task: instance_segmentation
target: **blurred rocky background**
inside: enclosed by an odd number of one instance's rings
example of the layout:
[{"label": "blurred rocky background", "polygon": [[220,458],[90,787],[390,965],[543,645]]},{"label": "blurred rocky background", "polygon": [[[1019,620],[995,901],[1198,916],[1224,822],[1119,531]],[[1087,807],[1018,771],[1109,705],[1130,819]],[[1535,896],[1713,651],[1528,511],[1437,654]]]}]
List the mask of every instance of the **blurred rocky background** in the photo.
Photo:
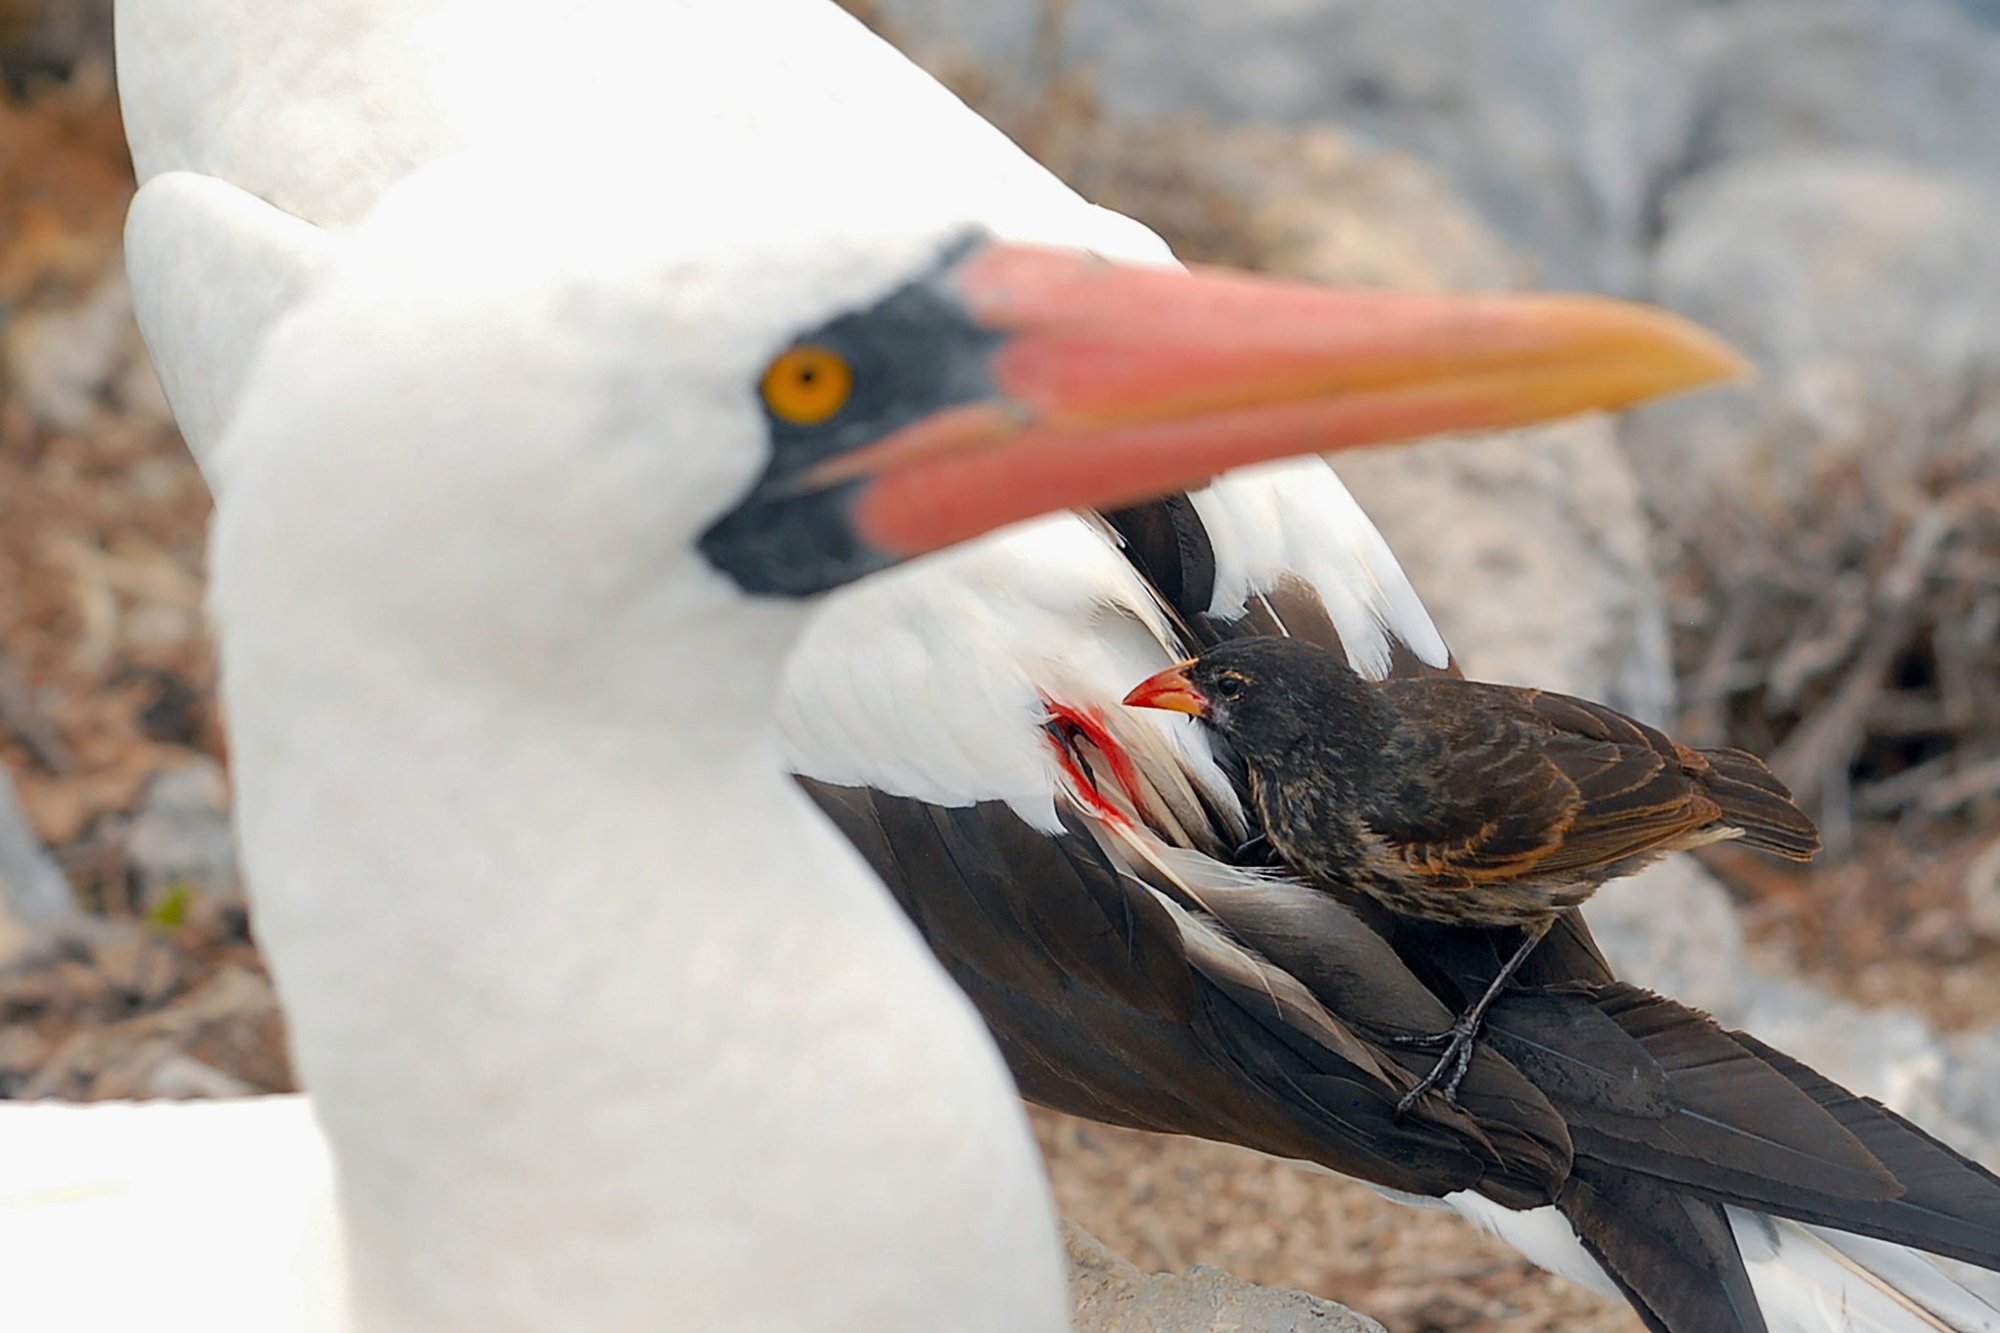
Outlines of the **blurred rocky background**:
[{"label": "blurred rocky background", "polygon": [[[1719,851],[1608,889],[1589,912],[1621,967],[1772,1040],[2000,1164],[2000,221],[2000,1],[1973,0],[850,0],[854,7],[1090,196],[1149,221],[1187,256],[1368,285],[1585,287],[1660,300],[1724,332],[1758,362],[1757,382],[1611,420],[1342,461],[1342,473],[1386,532],[1472,674],[1573,690],[1769,756],[1825,824],[1831,854],[1808,872]],[[201,616],[204,490],[180,447],[131,326],[117,248],[130,182],[111,91],[108,2],[0,0],[0,994],[0,1096],[194,1096],[289,1087],[280,1026],[250,938],[228,840],[226,764]],[[1231,1151],[1043,1117],[1039,1124],[1065,1210],[1139,1269],[1185,1273],[1204,1265],[1345,1301],[1394,1330],[1635,1330],[1624,1310],[1541,1275],[1452,1219],[1398,1209],[1353,1186]],[[1145,1277],[1073,1236],[1079,1297],[1103,1330],[1145,1327],[1161,1296]],[[1335,1316],[1195,1273],[1175,1308],[1225,1310],[1246,1329]]]}]

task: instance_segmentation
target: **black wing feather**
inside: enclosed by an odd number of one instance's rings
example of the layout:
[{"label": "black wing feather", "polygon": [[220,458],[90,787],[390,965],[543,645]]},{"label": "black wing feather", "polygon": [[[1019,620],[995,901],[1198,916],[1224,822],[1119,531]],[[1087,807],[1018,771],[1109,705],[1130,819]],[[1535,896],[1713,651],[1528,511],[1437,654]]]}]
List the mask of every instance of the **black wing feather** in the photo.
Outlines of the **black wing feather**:
[{"label": "black wing feather", "polygon": [[[1117,868],[1080,818],[1050,837],[996,802],[950,809],[866,789],[806,781],[804,786],[871,862],[986,1019],[1026,1096],[1045,1105],[1105,1122],[1232,1142],[1424,1196],[1474,1188],[1513,1208],[1555,1202],[1651,1327],[1669,1333],[1759,1333],[1765,1328],[1721,1204],[1739,1204],[2000,1268],[2000,1180],[1897,1117],[1751,1038],[1723,1031],[1704,1016],[1616,981],[1580,915],[1561,917],[1489,1017],[1490,1048],[1480,1051],[1456,1112],[1422,1103],[1406,1121],[1393,1116],[1397,1072],[1420,1074],[1430,1057],[1379,1044],[1373,1069],[1344,1057],[1251,979],[1197,966],[1173,917],[1147,886]],[[1519,939],[1516,931],[1448,929],[1392,918],[1369,903],[1327,901],[1326,911],[1253,895],[1216,909],[1229,944],[1285,972],[1358,1041],[1433,1027],[1480,992]],[[1248,633],[1289,633],[1340,650],[1338,632],[1310,587],[1291,579],[1228,620],[1211,617],[1217,553],[1190,500],[1178,497],[1104,515],[1128,557],[1199,646]],[[1644,775],[1606,769],[1606,787],[1643,786]],[[1431,672],[1397,644],[1396,675]]]},{"label": "black wing feather", "polygon": [[1599,1165],[1581,1163],[1564,1188],[1558,1205],[1585,1247],[1600,1262],[1648,1327],[1658,1333],[1766,1333],[1767,1327],[1728,1220],[1720,1206],[1682,1195],[1655,1181]]},{"label": "black wing feather", "polygon": [[[1026,824],[1001,802],[949,809],[876,791],[806,780],[804,787],[866,855],[991,1027],[1025,1095],[1052,1108],[1131,1127],[1205,1137],[1316,1163],[1393,1188],[1432,1196],[1483,1184],[1520,1206],[1548,1200],[1567,1168],[1567,1139],[1551,1145],[1515,1131],[1489,1136],[1460,1113],[1394,1117],[1403,1087],[1348,1062],[1298,1026],[1257,986],[1203,970],[1187,955],[1177,926],[1147,888],[1120,874],[1082,828],[1051,836]],[[1074,915],[1069,925],[1035,921],[1023,899],[1061,898]],[[1544,1104],[1540,1113],[1561,1136],[1561,1126]],[[1540,1102],[1523,1084],[1520,1098]]]}]

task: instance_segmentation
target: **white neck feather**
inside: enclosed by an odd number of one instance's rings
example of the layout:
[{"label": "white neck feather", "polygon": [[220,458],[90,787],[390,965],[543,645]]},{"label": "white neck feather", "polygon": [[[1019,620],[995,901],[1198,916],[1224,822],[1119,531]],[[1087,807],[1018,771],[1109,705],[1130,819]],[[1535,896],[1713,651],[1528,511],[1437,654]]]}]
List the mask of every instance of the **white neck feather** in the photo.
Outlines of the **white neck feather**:
[{"label": "white neck feather", "polygon": [[779,660],[796,626],[791,610],[748,606],[660,667],[648,716],[560,691],[501,700],[442,685],[331,632],[317,644],[293,618],[261,619],[235,606],[225,626],[243,836],[260,932],[291,1021],[294,1048],[336,1155],[358,1315],[365,1326],[447,1328],[633,1327],[1026,1330],[1062,1327],[1061,1287],[1044,1188],[1008,1081],[976,1018],[873,879],[781,773],[769,722]]},{"label": "white neck feather", "polygon": [[[237,398],[215,412],[224,487],[212,553],[243,848],[260,933],[337,1163],[358,1315],[370,1328],[684,1328],[1040,1332],[1063,1326],[1066,1301],[1046,1190],[1011,1085],[984,1029],[872,877],[784,777],[772,728],[779,664],[800,630],[799,608],[750,604],[690,558],[696,535],[750,484],[768,443],[750,397],[760,357],[908,261],[802,252],[787,228],[751,245],[745,226],[785,221],[752,186],[799,194],[798,176],[742,171],[813,123],[856,153],[828,161],[863,217],[936,252],[911,215],[965,221],[1090,244],[1094,212],[826,0],[589,0],[557,7],[475,0],[332,0],[291,13],[227,0],[120,0],[121,70],[141,173],[201,171],[339,236],[336,258],[260,336]],[[597,152],[650,167],[614,192],[586,162],[551,171],[601,139]],[[519,95],[523,68],[567,95],[553,121]],[[177,349],[188,382],[214,383],[200,347]],[[858,152],[909,133],[902,155]],[[794,285],[826,310],[784,303]]]}]

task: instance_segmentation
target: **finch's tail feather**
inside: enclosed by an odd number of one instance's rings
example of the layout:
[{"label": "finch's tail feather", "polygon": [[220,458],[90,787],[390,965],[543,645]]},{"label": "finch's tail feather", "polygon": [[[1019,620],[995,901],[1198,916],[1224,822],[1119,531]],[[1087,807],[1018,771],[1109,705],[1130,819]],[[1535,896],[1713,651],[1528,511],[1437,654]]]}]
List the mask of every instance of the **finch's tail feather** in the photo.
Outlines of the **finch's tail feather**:
[{"label": "finch's tail feather", "polygon": [[1721,749],[1698,752],[1710,767],[1705,786],[1709,795],[1720,805],[1725,821],[1741,830],[1743,844],[1800,862],[1811,859],[1820,849],[1820,836],[1814,823],[1795,803],[1789,790],[1760,759],[1741,750]]}]

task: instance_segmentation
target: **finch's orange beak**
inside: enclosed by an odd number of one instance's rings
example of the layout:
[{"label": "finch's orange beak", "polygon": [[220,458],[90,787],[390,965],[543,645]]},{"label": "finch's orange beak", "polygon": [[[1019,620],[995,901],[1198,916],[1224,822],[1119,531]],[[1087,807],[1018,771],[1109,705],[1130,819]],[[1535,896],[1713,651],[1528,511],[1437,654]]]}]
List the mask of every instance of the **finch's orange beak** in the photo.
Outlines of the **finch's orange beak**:
[{"label": "finch's orange beak", "polygon": [[1126,695],[1123,701],[1126,706],[1174,711],[1197,717],[1206,716],[1209,701],[1193,686],[1186,672],[1195,663],[1193,658],[1160,671],[1139,684]]}]

